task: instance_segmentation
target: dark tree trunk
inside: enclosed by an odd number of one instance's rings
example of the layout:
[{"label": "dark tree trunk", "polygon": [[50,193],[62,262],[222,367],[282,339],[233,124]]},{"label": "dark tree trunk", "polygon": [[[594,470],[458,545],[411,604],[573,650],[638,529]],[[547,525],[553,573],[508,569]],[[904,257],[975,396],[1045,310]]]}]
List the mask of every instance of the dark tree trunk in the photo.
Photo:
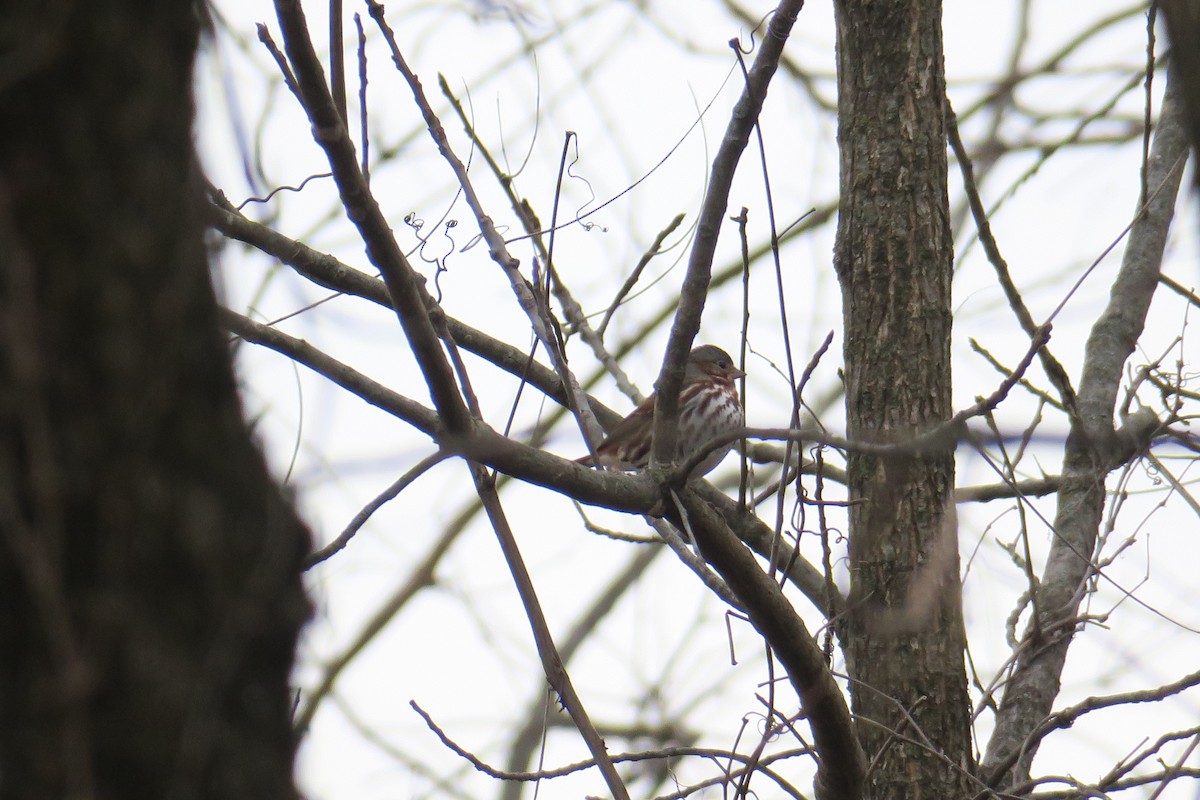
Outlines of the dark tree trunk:
[{"label": "dark tree trunk", "polygon": [[[952,412],[950,367],[952,244],[948,213],[944,73],[939,1],[841,0],[837,4],[841,202],[835,258],[843,293],[848,433],[853,440],[901,443],[949,418]],[[957,537],[951,503],[954,469],[952,444],[919,454],[882,457],[852,454],[849,459],[851,610],[843,630],[859,737],[871,766],[868,797],[957,799],[967,795],[971,755]],[[927,739],[937,752],[920,744]]]},{"label": "dark tree trunk", "polygon": [[289,678],[295,639],[308,610],[298,576],[308,534],[271,481],[242,421],[226,342],[218,332],[200,217],[201,182],[193,166],[191,72],[199,35],[199,11],[191,0],[114,0],[100,4],[16,0],[5,7],[0,29],[0,798],[292,798]]}]

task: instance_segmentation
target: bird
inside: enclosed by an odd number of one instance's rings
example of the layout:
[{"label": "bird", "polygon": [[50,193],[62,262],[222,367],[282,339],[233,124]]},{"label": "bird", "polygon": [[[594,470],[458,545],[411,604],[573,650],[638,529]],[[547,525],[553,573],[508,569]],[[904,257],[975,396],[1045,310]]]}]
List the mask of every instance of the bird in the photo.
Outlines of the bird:
[{"label": "bird", "polygon": [[[701,345],[692,350],[686,362],[679,403],[680,413],[678,430],[676,460],[681,460],[718,436],[737,430],[744,426],[744,410],[734,381],[746,373],[735,367],[728,353],[715,345]],[[648,465],[653,443],[653,421],[656,399],[654,393],[614,427],[606,438],[596,447],[594,460],[591,454],[578,458],[575,462],[588,466],[600,465],[626,471],[640,470]],[[714,450],[701,461],[689,475],[689,479],[697,478],[714,469],[734,445],[729,443]]]}]

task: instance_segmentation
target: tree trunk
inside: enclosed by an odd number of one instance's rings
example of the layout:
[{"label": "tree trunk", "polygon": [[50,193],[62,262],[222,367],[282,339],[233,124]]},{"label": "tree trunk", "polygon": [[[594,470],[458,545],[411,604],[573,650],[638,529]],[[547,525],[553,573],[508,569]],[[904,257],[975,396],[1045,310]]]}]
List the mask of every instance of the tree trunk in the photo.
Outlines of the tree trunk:
[{"label": "tree trunk", "polygon": [[972,768],[957,539],[952,502],[953,444],[942,444],[915,454],[902,444],[951,417],[950,369],[952,242],[948,213],[944,74],[939,1],[841,0],[836,5],[838,39],[839,137],[841,152],[841,202],[835,257],[844,302],[844,350],[848,433],[852,440],[897,443],[897,454],[884,457],[853,453],[849,457],[851,610],[842,628],[859,736],[871,765],[868,797],[957,799],[968,794],[967,772]]},{"label": "tree trunk", "polygon": [[309,610],[298,578],[307,532],[275,488],[242,420],[226,341],[218,332],[200,216],[201,184],[192,153],[192,67],[200,29],[200,8],[189,0],[112,0],[95,9],[87,4],[14,0],[0,26],[0,483],[0,798],[292,798],[289,678],[296,635]]}]

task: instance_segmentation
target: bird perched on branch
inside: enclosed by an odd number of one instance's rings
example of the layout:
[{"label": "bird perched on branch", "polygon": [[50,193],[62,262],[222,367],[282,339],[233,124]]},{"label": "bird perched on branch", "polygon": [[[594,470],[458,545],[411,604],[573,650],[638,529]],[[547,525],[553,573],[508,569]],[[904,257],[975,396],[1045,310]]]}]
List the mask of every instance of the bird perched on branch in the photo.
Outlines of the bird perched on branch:
[{"label": "bird perched on branch", "polygon": [[[692,350],[686,363],[679,404],[680,408],[676,460],[681,460],[716,437],[744,427],[744,412],[734,380],[746,374],[734,366],[732,358],[724,350],[712,345],[702,345]],[[614,427],[596,449],[596,460],[590,454],[575,461],[581,464],[606,466],[622,470],[637,470],[647,467],[653,443],[653,423],[656,395],[652,395]],[[699,463],[689,477],[697,478],[711,471],[733,447],[731,442],[714,450]]]}]

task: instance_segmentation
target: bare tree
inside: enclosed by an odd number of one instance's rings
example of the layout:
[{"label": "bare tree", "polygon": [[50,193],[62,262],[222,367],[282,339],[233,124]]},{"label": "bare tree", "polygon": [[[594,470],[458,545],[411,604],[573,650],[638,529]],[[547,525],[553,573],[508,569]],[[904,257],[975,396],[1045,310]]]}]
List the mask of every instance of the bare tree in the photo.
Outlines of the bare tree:
[{"label": "bare tree", "polygon": [[[552,796],[1164,797],[1195,776],[1194,658],[1199,627],[1176,575],[1140,580],[1137,544],[1182,564],[1195,549],[1163,532],[1192,521],[1188,307],[1198,300],[1163,264],[1187,147],[1151,11],[1135,4],[1064,22],[1031,2],[972,11],[1006,19],[1004,53],[964,67],[959,7],[840,1],[833,20],[789,0],[772,9],[723,4],[471,4],[457,8],[277,2],[255,36],[241,6],[218,7],[212,57],[206,64],[207,222],[224,237],[222,324],[236,339],[248,405],[322,534],[307,562],[312,590],[329,601],[303,656],[294,718],[314,796],[335,785],[433,797],[525,796],[533,785]],[[671,464],[684,365],[691,346],[709,339],[734,352],[751,427],[739,431],[741,465],[688,481],[700,451]],[[644,393],[655,381],[654,464],[629,474],[576,464]],[[290,543],[260,586],[279,627],[261,614],[233,614],[270,638],[278,685],[302,606],[290,606],[296,537]],[[1078,203],[1095,235],[1070,247],[1065,219],[1048,236],[1030,218],[1062,214]],[[265,541],[223,522],[237,543],[216,547],[252,576]],[[237,763],[249,740],[207,729],[205,764]],[[166,204],[138,218],[157,232],[194,218]],[[1096,191],[1052,183],[1069,168],[1109,179]],[[230,469],[228,499],[267,488]],[[1143,637],[1170,637],[1161,659],[1136,653]],[[702,100],[660,89],[684,71]],[[449,61],[478,71],[463,81],[433,74]],[[209,140],[224,110],[235,149]],[[975,21],[973,47],[1004,38]],[[183,60],[171,74],[175,99],[186,98]],[[173,352],[184,345],[156,330],[153,344]],[[133,309],[178,309],[146,298]],[[203,444],[249,453],[212,435]],[[61,630],[31,623],[22,636]]]}]

